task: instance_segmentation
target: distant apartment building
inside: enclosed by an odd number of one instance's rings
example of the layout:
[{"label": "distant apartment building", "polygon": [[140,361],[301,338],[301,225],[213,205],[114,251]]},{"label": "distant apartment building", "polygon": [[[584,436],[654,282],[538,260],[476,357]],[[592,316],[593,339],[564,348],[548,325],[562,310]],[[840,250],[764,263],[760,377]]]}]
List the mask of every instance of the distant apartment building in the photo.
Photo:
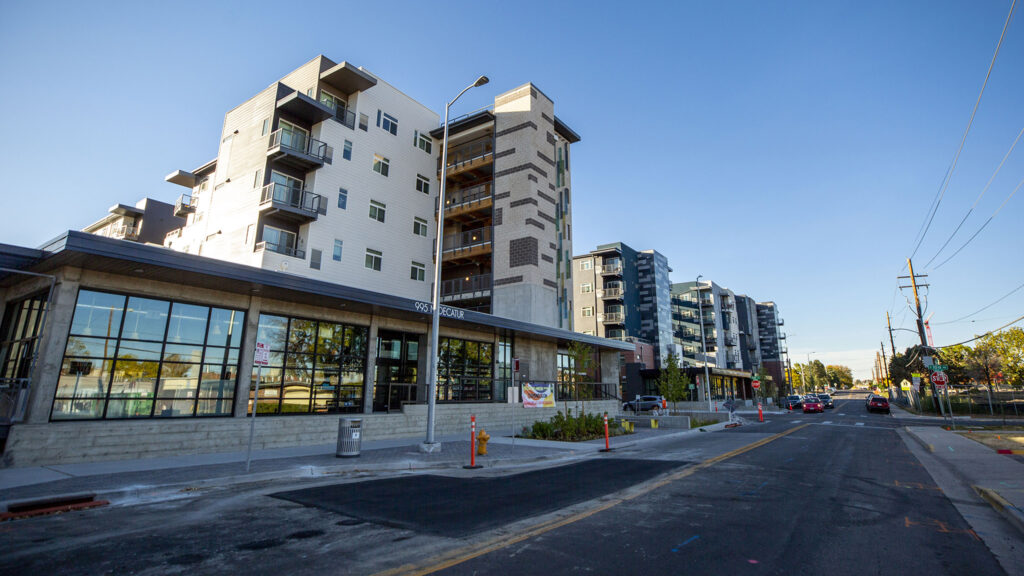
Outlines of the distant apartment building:
[{"label": "distant apartment building", "polygon": [[[739,370],[743,368],[739,347],[739,325],[734,292],[709,281],[702,281],[699,285],[695,282],[675,283],[671,285],[671,300],[673,335],[676,343],[681,347],[684,364],[690,366],[715,366],[719,368]],[[703,347],[701,341],[702,323],[704,340]]]},{"label": "distant apartment building", "polygon": [[573,290],[575,305],[573,312],[573,325],[576,331],[592,335],[647,344],[653,348],[655,365],[660,367],[673,349],[671,326],[669,266],[666,258],[655,250],[637,251],[623,243],[612,243],[599,246],[589,254],[573,257]]},{"label": "distant apartment building", "polygon": [[[441,300],[452,305],[547,326],[572,330],[572,277],[570,145],[581,138],[555,115],[553,101],[531,83],[497,96],[493,107],[455,120],[450,124],[447,162]],[[443,126],[429,133],[439,143],[443,135]],[[437,160],[438,177],[442,168]]]},{"label": "distant apartment building", "polygon": [[[363,68],[318,56],[226,114],[217,157],[193,171],[174,171],[166,180],[189,189],[177,203],[178,214],[187,218],[187,226],[168,235],[165,244],[174,249],[426,302],[431,298],[437,201],[442,173],[440,116]],[[554,115],[553,102],[530,83],[496,97],[494,107],[454,121],[450,128],[442,265],[442,301],[449,305],[553,327],[569,328],[571,231],[569,144],[580,138]]]},{"label": "distant apartment building", "polygon": [[753,299],[743,295],[736,295],[735,299],[739,332],[739,349],[741,360],[741,369],[750,372],[756,372],[761,365],[760,336],[756,303]]},{"label": "distant apartment building", "polygon": [[107,216],[84,228],[84,232],[111,238],[151,244],[163,244],[166,234],[184,225],[185,220],[174,215],[175,206],[149,198],[144,198],[132,206],[117,204],[111,207]]},{"label": "distant apartment building", "polygon": [[785,324],[774,301],[756,303],[759,344],[761,355],[761,364],[772,376],[774,381],[778,383],[786,383],[785,372],[785,362],[784,357],[789,351],[784,344],[786,336],[780,327]]}]

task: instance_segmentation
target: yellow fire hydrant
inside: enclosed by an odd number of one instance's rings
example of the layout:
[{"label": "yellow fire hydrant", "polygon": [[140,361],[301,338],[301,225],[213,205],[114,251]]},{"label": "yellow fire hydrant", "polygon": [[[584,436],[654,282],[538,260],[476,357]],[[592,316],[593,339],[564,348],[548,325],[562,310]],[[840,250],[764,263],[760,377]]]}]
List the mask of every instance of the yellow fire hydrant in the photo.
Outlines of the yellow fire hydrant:
[{"label": "yellow fire hydrant", "polygon": [[487,442],[491,439],[490,435],[486,433],[485,429],[481,429],[477,436],[477,454],[481,456],[487,455]]}]

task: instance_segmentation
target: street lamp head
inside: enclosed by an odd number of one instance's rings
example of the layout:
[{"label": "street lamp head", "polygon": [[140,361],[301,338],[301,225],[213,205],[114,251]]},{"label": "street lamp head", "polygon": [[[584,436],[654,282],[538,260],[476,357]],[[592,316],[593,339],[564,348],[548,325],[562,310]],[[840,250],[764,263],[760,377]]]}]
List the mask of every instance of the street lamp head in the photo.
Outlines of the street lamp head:
[{"label": "street lamp head", "polygon": [[480,76],[476,81],[473,86],[478,87],[486,84],[489,82],[489,78],[486,76]]}]

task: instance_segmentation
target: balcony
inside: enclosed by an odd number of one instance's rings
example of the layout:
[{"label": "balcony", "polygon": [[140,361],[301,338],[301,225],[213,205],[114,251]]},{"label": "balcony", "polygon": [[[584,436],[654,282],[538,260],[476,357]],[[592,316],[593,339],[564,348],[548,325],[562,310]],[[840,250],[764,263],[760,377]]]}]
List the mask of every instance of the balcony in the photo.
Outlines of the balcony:
[{"label": "balcony", "polygon": [[310,192],[278,183],[272,183],[262,188],[259,208],[260,212],[269,215],[276,215],[292,221],[303,223],[314,221],[318,218],[322,200],[321,196]]},{"label": "balcony", "polygon": [[778,339],[783,340],[787,339],[786,338],[786,334],[785,333],[781,333],[778,335]]},{"label": "balcony", "polygon": [[134,241],[138,239],[139,231],[139,227],[134,225],[126,225],[122,224],[122,225],[115,226],[110,229],[110,237],[118,239]]},{"label": "balcony", "polygon": [[444,302],[482,298],[487,298],[491,295],[492,281],[492,274],[481,274],[466,277],[446,280],[442,281],[441,288],[441,297]]},{"label": "balcony", "polygon": [[[446,175],[451,176],[493,163],[494,144],[492,139],[488,137],[452,147],[448,150]],[[441,159],[439,158],[437,164],[438,172],[441,172]]]},{"label": "balcony", "polygon": [[267,251],[301,259],[305,259],[305,251],[294,247],[267,242],[258,242],[255,247],[255,251]]},{"label": "balcony", "polygon": [[448,261],[463,258],[468,258],[491,253],[493,249],[492,236],[492,228],[489,226],[444,236],[442,247],[444,261]]},{"label": "balcony", "polygon": [[622,324],[624,321],[624,314],[621,312],[612,312],[608,313],[604,313],[602,321],[605,324]]},{"label": "balcony", "polygon": [[[446,191],[445,204],[445,215],[446,219],[476,212],[493,206],[493,198],[491,184],[485,183],[465,188],[459,188],[453,191]],[[437,198],[435,198],[435,215],[437,210]]]},{"label": "balcony", "polygon": [[182,235],[183,228],[179,228],[173,230],[169,232],[165,235],[165,243],[170,240],[174,240],[180,238]]},{"label": "balcony", "polygon": [[196,207],[192,196],[187,194],[182,194],[175,203],[174,215],[182,218],[189,214],[195,213]]},{"label": "balcony", "polygon": [[621,263],[617,263],[613,264],[605,264],[600,267],[600,271],[602,275],[622,275],[623,268]]},{"label": "balcony", "polygon": [[334,114],[333,118],[344,126],[355,131],[356,119],[356,113],[344,106],[339,105],[334,108]]},{"label": "balcony", "polygon": [[322,167],[326,163],[330,163],[333,151],[331,147],[325,143],[310,137],[302,133],[289,130],[279,129],[270,134],[267,153],[268,158],[299,169],[307,171]]},{"label": "balcony", "polygon": [[715,324],[715,319],[713,315],[705,314],[702,319],[703,323],[706,324]]},{"label": "balcony", "polygon": [[623,293],[623,289],[620,287],[613,287],[611,288],[606,288],[601,291],[600,297],[606,299],[622,299]]},{"label": "balcony", "polygon": [[734,347],[738,345],[738,337],[734,334],[727,334],[725,337],[725,341],[726,345],[730,347]]},{"label": "balcony", "polygon": [[783,326],[784,324],[784,319],[778,319],[777,324],[779,326]]}]

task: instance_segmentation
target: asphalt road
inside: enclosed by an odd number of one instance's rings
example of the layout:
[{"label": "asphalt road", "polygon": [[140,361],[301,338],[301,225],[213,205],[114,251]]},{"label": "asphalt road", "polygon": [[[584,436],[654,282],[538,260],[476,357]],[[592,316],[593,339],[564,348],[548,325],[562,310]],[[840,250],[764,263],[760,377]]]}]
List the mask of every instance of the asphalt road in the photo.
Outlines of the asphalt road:
[{"label": "asphalt road", "polygon": [[314,482],[280,482],[218,490],[160,503],[95,510],[0,524],[0,574],[359,574],[390,573],[517,574],[588,572],[599,574],[964,574],[993,575],[1006,573],[897,434],[898,424],[890,416],[865,413],[862,400],[841,400],[825,414],[769,416],[767,423],[621,449],[602,457],[561,466],[514,470],[453,471],[443,475],[409,474]]}]

